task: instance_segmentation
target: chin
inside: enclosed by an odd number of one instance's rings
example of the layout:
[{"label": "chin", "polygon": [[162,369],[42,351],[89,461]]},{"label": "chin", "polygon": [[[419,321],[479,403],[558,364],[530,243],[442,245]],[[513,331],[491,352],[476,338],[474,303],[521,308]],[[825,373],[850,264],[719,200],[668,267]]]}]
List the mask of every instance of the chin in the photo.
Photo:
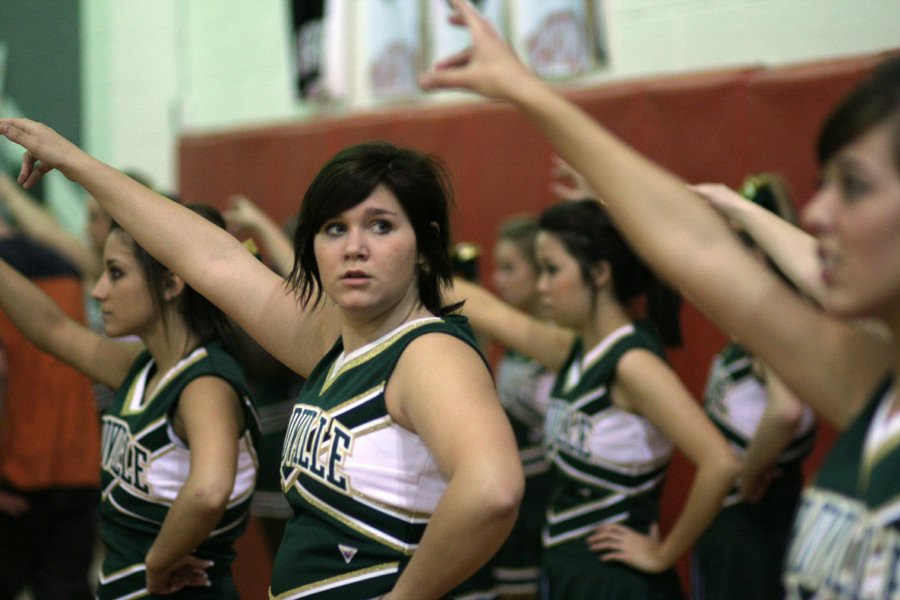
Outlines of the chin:
[{"label": "chin", "polygon": [[839,294],[829,293],[825,298],[822,305],[826,312],[836,317],[849,320],[854,319],[879,318],[884,311],[878,309],[881,307],[852,298],[847,297],[843,297]]}]

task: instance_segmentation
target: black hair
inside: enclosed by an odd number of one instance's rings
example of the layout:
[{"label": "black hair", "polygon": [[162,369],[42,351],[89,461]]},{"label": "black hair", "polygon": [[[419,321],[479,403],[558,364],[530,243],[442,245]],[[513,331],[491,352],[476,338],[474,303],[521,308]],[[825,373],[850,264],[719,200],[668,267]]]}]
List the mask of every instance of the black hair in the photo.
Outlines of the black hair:
[{"label": "black hair", "polygon": [[453,274],[450,251],[449,212],[451,193],[449,178],[443,165],[434,157],[408,149],[399,148],[387,142],[375,141],[352,146],[339,152],[317,174],[304,196],[293,241],[295,261],[288,279],[290,288],[298,292],[302,301],[318,303],[322,297],[321,279],[314,251],[314,237],[328,220],[366,200],[378,186],[383,186],[394,195],[402,207],[414,230],[420,263],[417,274],[419,298],[423,306],[434,314],[446,314],[460,306],[443,307],[441,289],[452,282]]},{"label": "black hair", "polygon": [[[177,309],[182,314],[186,326],[201,345],[214,341],[220,341],[232,355],[236,350],[233,327],[224,313],[203,296],[185,283],[184,288],[177,301]],[[169,270],[154,258],[132,238],[133,252],[147,284],[153,306],[165,324],[168,314],[163,310],[166,284],[166,276]],[[186,207],[221,228],[225,229],[225,222],[220,212],[211,206],[200,204],[187,204]],[[109,231],[124,230],[113,220]],[[185,354],[192,349],[185,347]]]},{"label": "black hair", "polygon": [[[739,191],[742,196],[796,226],[797,222],[797,211],[787,187],[782,178],[773,173],[764,172],[748,176],[744,181]],[[784,283],[799,293],[799,288],[769,256],[765,255],[766,264]],[[759,247],[754,238],[744,231],[738,231],[738,236],[749,249],[758,249]]]},{"label": "black hair", "polygon": [[535,252],[535,239],[538,232],[538,226],[537,219],[531,215],[515,215],[503,221],[498,229],[497,236],[499,240],[504,240],[512,242],[537,272],[538,268]]},{"label": "black hair", "polygon": [[883,61],[855,88],[836,106],[824,123],[817,142],[817,158],[820,165],[824,165],[842,149],[877,126],[893,121],[894,132],[893,147],[893,159],[896,170],[900,171],[900,53]]},{"label": "black hair", "polygon": [[671,346],[680,345],[681,337],[679,322],[680,296],[660,281],[638,257],[617,230],[600,204],[591,198],[578,201],[566,201],[553,205],[540,216],[538,223],[539,229],[555,236],[579,265],[583,281],[596,291],[591,270],[601,261],[606,261],[611,268],[613,293],[616,299],[626,307],[642,295],[646,296],[646,313],[648,321],[654,326],[664,343]]}]

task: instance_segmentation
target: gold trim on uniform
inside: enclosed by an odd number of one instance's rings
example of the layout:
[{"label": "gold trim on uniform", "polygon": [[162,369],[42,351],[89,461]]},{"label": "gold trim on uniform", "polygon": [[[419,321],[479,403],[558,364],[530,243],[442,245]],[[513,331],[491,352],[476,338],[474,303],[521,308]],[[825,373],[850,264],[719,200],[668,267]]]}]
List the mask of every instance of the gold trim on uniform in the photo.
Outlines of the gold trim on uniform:
[{"label": "gold trim on uniform", "polygon": [[142,571],[146,570],[145,564],[141,563],[135,563],[112,573],[107,575],[101,569],[99,575],[99,579],[101,583],[105,584]]},{"label": "gold trim on uniform", "polygon": [[386,382],[382,381],[371,388],[353,397],[346,400],[327,410],[317,406],[311,405],[304,405],[314,407],[333,416],[334,415],[345,412],[351,408],[356,404],[362,404],[372,398],[383,392],[385,387]]},{"label": "gold trim on uniform", "polygon": [[320,588],[351,579],[357,578],[361,576],[382,571],[386,574],[396,571],[399,567],[399,562],[390,562],[350,572],[295,588],[274,596],[269,587],[269,596],[270,600],[287,600],[302,597],[297,595],[307,592],[311,592]]},{"label": "gold trim on uniform", "polygon": [[[386,535],[375,535],[371,532],[374,528],[361,526],[362,521],[351,518],[344,513],[336,510],[303,487],[298,480],[294,485],[297,491],[308,503],[317,507],[324,513],[330,516],[337,521],[367,537],[405,555],[409,556],[413,554],[418,543],[408,545],[394,541],[393,538]],[[402,510],[397,512],[402,515]]]},{"label": "gold trim on uniform", "polygon": [[[123,405],[122,415],[135,415],[144,412],[161,391],[165,389],[173,379],[185,370],[199,361],[207,357],[208,353],[203,346],[193,351],[190,355],[183,359],[174,366],[164,375],[156,389],[148,397],[146,386],[149,381],[149,369],[157,363],[151,358],[142,370],[138,377],[136,377],[129,388],[127,397]],[[142,381],[144,389],[143,397],[136,404],[134,396],[137,383]]]},{"label": "gold trim on uniform", "polygon": [[345,363],[336,369],[337,361],[333,362],[326,377],[326,379],[319,393],[320,397],[328,389],[341,374],[367,361],[381,353],[387,348],[397,341],[401,337],[407,333],[422,326],[442,321],[442,319],[435,317],[427,317],[422,319],[408,322],[402,325],[396,330],[386,339],[357,357]]}]

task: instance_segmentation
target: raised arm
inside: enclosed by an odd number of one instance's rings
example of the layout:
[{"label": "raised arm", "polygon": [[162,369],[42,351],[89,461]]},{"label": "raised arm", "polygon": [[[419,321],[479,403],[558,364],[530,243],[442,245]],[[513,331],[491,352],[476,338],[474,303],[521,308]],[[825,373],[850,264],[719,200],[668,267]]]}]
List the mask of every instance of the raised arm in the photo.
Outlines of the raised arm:
[{"label": "raised arm", "polygon": [[389,412],[402,425],[418,434],[430,449],[442,474],[449,483],[433,514],[419,546],[388,598],[393,600],[439,598],[470,576],[495,553],[512,528],[523,489],[522,467],[508,420],[499,403],[488,371],[474,350],[459,340],[442,334],[429,334],[416,339],[402,355],[386,392]]},{"label": "raised arm", "polygon": [[4,202],[22,232],[29,237],[52,248],[69,260],[79,271],[85,280],[90,281],[96,280],[102,272],[102,259],[84,241],[64,229],[50,213],[27,194],[6,174],[0,173],[0,201]]},{"label": "raised arm", "polygon": [[744,197],[722,184],[704,183],[689,187],[708,201],[737,229],[746,233],[802,292],[820,304],[824,300],[825,288],[819,273],[820,268],[817,256],[817,244],[815,238],[781,217]]},{"label": "raised arm", "polygon": [[423,88],[466,88],[488,97],[507,100],[517,105],[550,139],[560,156],[585,177],[599,196],[619,229],[646,263],[706,313],[722,329],[739,339],[755,354],[779,370],[787,384],[839,426],[846,426],[890,367],[892,343],[873,343],[869,335],[808,305],[742,249],[723,218],[676,177],[626,145],[574,105],[561,97],[522,65],[490,24],[467,2],[455,0],[456,20],[471,30],[473,47],[444,61],[422,77]]},{"label": "raised arm", "polygon": [[223,214],[230,229],[234,229],[236,233],[246,233],[255,237],[264,247],[268,255],[271,268],[282,277],[286,277],[292,269],[294,260],[294,252],[291,242],[279,226],[251,200],[244,196],[235,196],[230,199],[230,208]]},{"label": "raised arm", "polygon": [[175,431],[184,439],[190,448],[190,471],[188,477],[167,514],[159,533],[145,558],[147,587],[148,591],[155,594],[173,593],[187,586],[204,585],[207,578],[204,570],[212,564],[191,554],[208,536],[224,515],[235,480],[239,441],[243,424],[240,402],[236,392],[227,381],[214,377],[200,377],[186,386],[179,399],[174,420]]},{"label": "raised arm", "polygon": [[64,312],[60,306],[42,290],[0,258],[0,308],[9,318],[21,333],[38,348],[69,364],[92,379],[114,389],[118,388],[127,374],[129,368],[141,349],[140,344],[111,340],[96,333]]},{"label": "raised arm", "polygon": [[169,269],[178,274],[196,290],[217,305],[276,358],[305,377],[338,336],[337,321],[327,308],[315,310],[301,310],[294,294],[286,290],[282,279],[254,258],[233,236],[186,208],[154,192],[120,172],[88,155],[44,125],[24,119],[2,119],[0,123],[0,133],[27,149],[19,179],[26,189],[52,168],[57,168],[68,178],[84,187],[111,216],[123,228],[146,250]]},{"label": "raised arm", "polygon": [[602,560],[618,560],[647,572],[660,572],[669,568],[688,550],[717,514],[740,469],[740,462],[675,374],[660,358],[645,350],[634,350],[624,355],[619,363],[613,393],[614,400],[620,407],[642,415],[669,438],[682,453],[696,466],[693,482],[680,514],[667,536],[661,540],[639,534],[621,525],[602,525],[589,538],[590,547],[601,554]]},{"label": "raised arm", "polygon": [[481,286],[457,277],[454,281],[453,289],[448,291],[450,296],[456,301],[465,300],[462,313],[469,318],[472,327],[504,346],[537,361],[553,372],[559,370],[567,359],[575,337],[573,332],[558,326],[549,321],[541,320],[511,306]]}]

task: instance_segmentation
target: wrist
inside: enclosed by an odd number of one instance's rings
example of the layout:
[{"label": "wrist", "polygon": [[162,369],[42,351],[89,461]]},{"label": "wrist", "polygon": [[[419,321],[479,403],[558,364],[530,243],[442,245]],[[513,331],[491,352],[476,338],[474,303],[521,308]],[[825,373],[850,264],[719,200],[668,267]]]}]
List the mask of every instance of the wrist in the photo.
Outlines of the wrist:
[{"label": "wrist", "polygon": [[512,77],[507,87],[506,96],[512,103],[525,107],[529,106],[533,103],[538,103],[540,98],[546,94],[555,95],[548,84],[532,71],[523,69],[520,77]]},{"label": "wrist", "polygon": [[652,570],[655,573],[661,573],[673,567],[677,561],[678,557],[677,555],[671,556],[672,552],[665,545],[663,541],[656,543],[656,547],[653,553],[654,564]]}]

